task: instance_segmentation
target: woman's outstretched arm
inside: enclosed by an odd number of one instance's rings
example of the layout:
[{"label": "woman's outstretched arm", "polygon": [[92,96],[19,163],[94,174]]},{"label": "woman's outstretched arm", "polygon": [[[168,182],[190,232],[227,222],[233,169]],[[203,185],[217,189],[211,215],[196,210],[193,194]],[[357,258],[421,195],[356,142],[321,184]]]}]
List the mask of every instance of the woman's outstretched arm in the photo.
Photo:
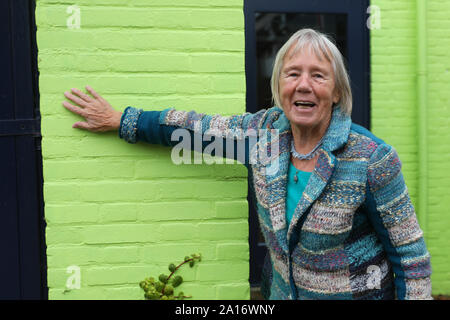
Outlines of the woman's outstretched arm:
[{"label": "woman's outstretched arm", "polygon": [[[102,132],[114,130],[119,130],[119,137],[130,143],[143,142],[172,146],[179,144],[179,139],[173,139],[173,133],[178,129],[185,130],[190,137],[190,143],[183,143],[183,148],[207,153],[211,155],[234,159],[246,165],[250,163],[249,154],[250,147],[257,141],[255,135],[260,127],[261,121],[267,118],[269,113],[264,109],[255,114],[248,113],[232,116],[206,115],[193,112],[177,111],[173,109],[166,109],[162,111],[146,111],[128,106],[123,112],[114,110],[111,105],[90,87],[86,86],[87,91],[92,95],[86,94],[77,89],[73,89],[69,92],[64,93],[65,97],[75,104],[64,101],[62,106],[86,119],[84,122],[76,122],[72,127],[95,132]],[[218,140],[215,148],[211,148],[213,140]],[[250,135],[254,138],[249,139]],[[200,140],[199,144],[195,143]]]}]

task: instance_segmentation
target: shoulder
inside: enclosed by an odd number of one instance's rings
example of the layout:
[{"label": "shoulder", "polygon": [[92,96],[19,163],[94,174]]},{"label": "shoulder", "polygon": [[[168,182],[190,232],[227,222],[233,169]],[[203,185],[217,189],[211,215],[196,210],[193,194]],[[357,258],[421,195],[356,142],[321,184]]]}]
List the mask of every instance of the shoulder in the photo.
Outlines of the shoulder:
[{"label": "shoulder", "polygon": [[356,158],[361,158],[368,161],[370,165],[370,163],[375,162],[381,159],[390,153],[396,153],[395,149],[390,145],[367,129],[357,124],[352,123],[349,134],[347,142],[345,146],[342,151],[342,155],[347,157]]},{"label": "shoulder", "polygon": [[350,130],[350,133],[352,133],[356,135],[360,135],[361,136],[369,139],[373,141],[378,144],[384,144],[385,142],[381,139],[376,136],[371,132],[367,129],[362,126],[355,123],[352,123]]},{"label": "shoulder", "polygon": [[376,136],[364,127],[352,123],[348,144],[353,146],[354,152],[364,153],[367,161],[368,179],[369,183],[374,191],[388,184],[388,182],[398,176],[401,170],[401,162],[395,148]]}]

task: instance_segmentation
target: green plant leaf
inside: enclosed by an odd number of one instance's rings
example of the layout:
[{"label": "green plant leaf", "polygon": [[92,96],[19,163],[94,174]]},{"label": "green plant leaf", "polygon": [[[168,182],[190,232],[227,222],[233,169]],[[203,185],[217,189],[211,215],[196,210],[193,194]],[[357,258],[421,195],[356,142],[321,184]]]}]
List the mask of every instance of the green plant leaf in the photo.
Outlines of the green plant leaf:
[{"label": "green plant leaf", "polygon": [[161,282],[157,282],[155,285],[155,290],[159,292],[163,292],[162,291],[164,287],[164,284]]},{"label": "green plant leaf", "polygon": [[164,274],[160,274],[162,275],[159,275],[159,281],[163,283],[167,283],[168,276]]},{"label": "green plant leaf", "polygon": [[174,291],[174,290],[173,286],[168,284],[168,285],[165,286],[164,293],[166,295],[172,295]]},{"label": "green plant leaf", "polygon": [[149,300],[159,300],[160,296],[160,294],[159,293],[149,292],[145,294],[145,298]]},{"label": "green plant leaf", "polygon": [[183,278],[180,276],[178,275],[174,277],[172,281],[173,288],[174,287],[178,287],[183,282]]}]

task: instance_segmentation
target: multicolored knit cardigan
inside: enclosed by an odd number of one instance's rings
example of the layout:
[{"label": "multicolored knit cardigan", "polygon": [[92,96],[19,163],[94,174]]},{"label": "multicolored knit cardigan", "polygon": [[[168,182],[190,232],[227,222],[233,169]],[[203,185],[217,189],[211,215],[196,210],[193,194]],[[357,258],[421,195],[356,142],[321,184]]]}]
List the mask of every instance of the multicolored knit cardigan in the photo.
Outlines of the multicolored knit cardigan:
[{"label": "multicolored knit cardigan", "polygon": [[[286,225],[285,208],[288,164],[290,160],[290,144],[292,135],[289,122],[281,109],[277,107],[255,113],[228,117],[206,115],[169,109],[160,112],[148,111],[129,107],[124,111],[119,132],[120,137],[131,143],[142,141],[172,146],[179,142],[171,140],[171,134],[178,128],[188,129],[191,133],[204,134],[212,131],[217,139],[233,136],[235,140],[245,139],[236,132],[263,129],[277,129],[279,134],[272,139],[260,139],[257,143],[259,148],[269,148],[276,141],[279,149],[270,150],[270,161],[245,162],[253,181],[253,188],[260,224],[270,256],[270,273],[264,280],[268,285],[267,299],[431,299],[431,273],[430,258],[401,171],[401,163],[395,150],[363,128],[352,123],[350,118],[337,106],[333,109],[332,119],[320,149],[317,163],[306,188],[297,206],[290,225]],[[274,160],[279,164],[275,174],[266,174]],[[246,151],[252,153],[254,149],[247,146]]]}]

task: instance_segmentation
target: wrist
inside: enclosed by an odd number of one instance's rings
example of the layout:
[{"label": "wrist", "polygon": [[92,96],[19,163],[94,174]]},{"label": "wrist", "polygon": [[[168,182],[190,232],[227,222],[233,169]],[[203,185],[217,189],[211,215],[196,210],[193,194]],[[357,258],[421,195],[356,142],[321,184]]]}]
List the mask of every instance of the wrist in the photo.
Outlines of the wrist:
[{"label": "wrist", "polygon": [[121,122],[122,115],[123,113],[119,111],[114,111],[113,116],[112,114],[111,121],[110,125],[113,131],[114,129],[115,131],[119,130]]}]

